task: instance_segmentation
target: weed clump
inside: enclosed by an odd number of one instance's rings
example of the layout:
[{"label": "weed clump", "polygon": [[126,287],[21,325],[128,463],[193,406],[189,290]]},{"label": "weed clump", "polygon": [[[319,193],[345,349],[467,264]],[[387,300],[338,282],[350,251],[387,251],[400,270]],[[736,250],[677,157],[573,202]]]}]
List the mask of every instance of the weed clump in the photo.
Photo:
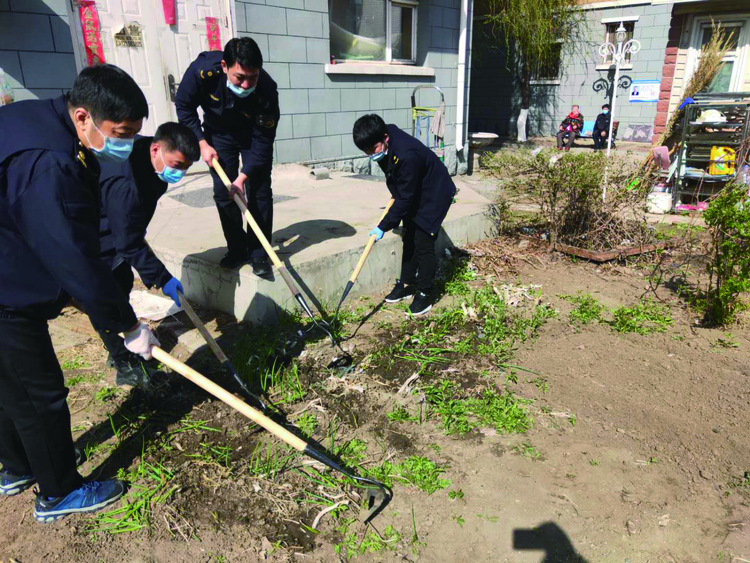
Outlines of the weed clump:
[{"label": "weed clump", "polygon": [[673,323],[669,310],[666,306],[661,305],[649,299],[636,304],[630,307],[618,307],[612,311],[614,319],[610,324],[615,331],[622,333],[636,333],[642,335],[665,332]]},{"label": "weed clump", "polygon": [[596,322],[601,322],[603,313],[606,309],[598,300],[588,293],[582,294],[580,292],[576,295],[563,295],[562,298],[575,305],[570,314],[571,323],[581,325],[587,325]]}]

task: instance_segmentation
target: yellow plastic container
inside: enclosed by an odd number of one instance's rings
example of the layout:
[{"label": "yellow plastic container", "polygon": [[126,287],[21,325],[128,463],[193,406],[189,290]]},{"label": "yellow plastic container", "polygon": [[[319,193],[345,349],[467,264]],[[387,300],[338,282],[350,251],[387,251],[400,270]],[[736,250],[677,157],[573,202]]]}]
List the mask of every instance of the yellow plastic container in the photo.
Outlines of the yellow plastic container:
[{"label": "yellow plastic container", "polygon": [[734,173],[735,167],[735,150],[728,147],[712,146],[710,153],[711,164],[707,172],[711,175],[730,175]]}]

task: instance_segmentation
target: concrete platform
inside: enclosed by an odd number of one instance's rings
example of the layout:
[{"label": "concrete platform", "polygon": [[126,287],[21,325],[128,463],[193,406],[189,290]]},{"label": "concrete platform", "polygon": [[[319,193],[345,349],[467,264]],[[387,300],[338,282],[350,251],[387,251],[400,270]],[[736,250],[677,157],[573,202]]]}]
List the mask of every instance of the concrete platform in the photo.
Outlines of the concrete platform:
[{"label": "concrete platform", "polygon": [[[274,168],[273,183],[275,205],[273,245],[311,304],[336,305],[348,279],[368,240],[368,233],[376,223],[389,198],[384,179],[334,171],[330,180],[314,180],[310,175],[310,168],[298,165],[282,165]],[[172,273],[182,281],[188,297],[207,307],[233,314],[239,319],[261,322],[275,322],[279,317],[279,308],[293,309],[297,306],[288,289],[276,272],[272,281],[255,277],[249,264],[233,271],[220,268],[217,264],[225,252],[225,243],[212,197],[212,184],[209,175],[189,175],[162,198],[148,232],[147,239],[156,253]],[[460,180],[456,179],[460,192],[445,221],[438,243],[440,251],[447,246],[464,244],[488,237],[491,225],[484,212],[489,201]],[[400,271],[402,243],[398,234],[389,233],[375,246],[351,295],[376,292],[391,286]]]}]

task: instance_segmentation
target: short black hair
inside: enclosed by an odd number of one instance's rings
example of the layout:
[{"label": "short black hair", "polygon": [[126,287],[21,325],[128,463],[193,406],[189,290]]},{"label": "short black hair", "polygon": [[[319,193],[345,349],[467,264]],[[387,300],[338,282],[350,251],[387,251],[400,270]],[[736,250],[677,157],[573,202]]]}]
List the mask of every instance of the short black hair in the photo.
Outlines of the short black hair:
[{"label": "short black hair", "polygon": [[237,63],[242,67],[247,68],[262,68],[263,62],[262,54],[258,45],[252,38],[246,37],[232,39],[226,44],[223,54],[223,59],[229,69]]},{"label": "short black hair", "polygon": [[197,161],[200,157],[200,153],[199,140],[193,131],[185,125],[174,122],[165,122],[158,127],[155,133],[153,142],[163,142],[167,151],[178,151],[188,159],[193,162]]},{"label": "short black hair", "polygon": [[77,77],[71,91],[65,96],[69,107],[86,109],[96,122],[109,121],[120,123],[124,121],[136,121],[147,118],[149,114],[148,104],[145,95],[132,77],[119,67],[109,64],[102,64],[85,68]]},{"label": "short black hair", "polygon": [[602,109],[607,108],[605,109],[610,109],[610,105],[606,103],[602,105]]},{"label": "short black hair", "polygon": [[366,152],[373,148],[375,144],[384,141],[386,135],[388,134],[387,127],[383,119],[378,114],[368,114],[357,119],[353,127],[353,140],[356,146],[361,150]]}]

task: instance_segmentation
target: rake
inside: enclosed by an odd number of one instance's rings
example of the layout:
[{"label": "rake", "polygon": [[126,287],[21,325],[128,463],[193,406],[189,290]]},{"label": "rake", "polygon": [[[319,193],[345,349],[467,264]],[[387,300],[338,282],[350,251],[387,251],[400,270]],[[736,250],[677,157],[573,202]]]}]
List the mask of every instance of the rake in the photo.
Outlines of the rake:
[{"label": "rake", "polygon": [[368,523],[384,509],[394,496],[392,490],[385,484],[374,480],[356,475],[331,459],[325,454],[319,451],[283,426],[277,423],[190,367],[175,358],[159,347],[155,346],[151,350],[153,357],[234,409],[303,454],[348,477],[354,481],[357,486],[366,489],[366,505],[368,510],[362,517],[363,523]]},{"label": "rake", "polygon": [[[284,265],[280,260],[263,233],[242,199],[239,195],[234,194],[233,199],[242,212],[249,226],[253,231],[299,305],[312,322],[310,329],[300,334],[304,336],[315,328],[322,330],[331,339],[332,347],[336,347],[341,351],[342,356],[334,359],[328,367],[341,367],[351,363],[351,357],[334,337],[330,330],[330,326],[322,319],[318,322],[302,293]],[[216,158],[211,162],[214,169],[229,191],[232,184]]]},{"label": "rake", "polygon": [[[372,235],[369,240],[345,288],[335,313],[334,320],[334,326],[337,321],[340,309],[342,305],[355,283],[376,241],[375,235]],[[384,211],[380,218],[379,223],[384,219],[393,204],[395,200],[391,198],[386,206]]]}]

